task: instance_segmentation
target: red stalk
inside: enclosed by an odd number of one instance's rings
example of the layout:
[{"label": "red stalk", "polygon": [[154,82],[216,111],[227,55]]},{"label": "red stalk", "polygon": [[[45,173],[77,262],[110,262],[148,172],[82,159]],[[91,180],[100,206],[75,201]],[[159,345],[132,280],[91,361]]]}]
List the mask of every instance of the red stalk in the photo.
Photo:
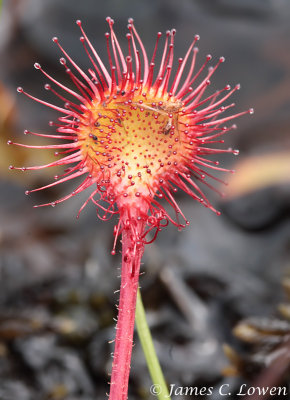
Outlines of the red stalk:
[{"label": "red stalk", "polygon": [[128,394],[128,387],[133,341],[136,301],[139,279],[139,275],[141,259],[144,251],[144,244],[136,245],[136,238],[132,234],[134,229],[134,234],[140,237],[144,229],[144,221],[136,221],[137,225],[132,229],[132,226],[128,226],[127,229],[123,229],[122,236],[122,260],[121,277],[120,296],[118,310],[118,320],[116,328],[115,346],[110,387],[110,393],[109,400],[127,400]]}]

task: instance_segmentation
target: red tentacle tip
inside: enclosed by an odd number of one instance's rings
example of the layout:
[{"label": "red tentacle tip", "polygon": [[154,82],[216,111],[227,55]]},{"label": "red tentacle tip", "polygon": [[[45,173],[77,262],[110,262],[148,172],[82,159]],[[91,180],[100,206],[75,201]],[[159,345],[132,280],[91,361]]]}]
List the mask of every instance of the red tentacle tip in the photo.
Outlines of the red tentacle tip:
[{"label": "red tentacle tip", "polygon": [[54,43],[58,43],[58,38],[57,37],[53,37],[52,40]]},{"label": "red tentacle tip", "polygon": [[23,88],[21,87],[17,87],[17,92],[19,93],[23,93]]},{"label": "red tentacle tip", "polygon": [[7,145],[10,145],[14,143],[10,140],[8,140],[7,143]]},{"label": "red tentacle tip", "polygon": [[250,115],[254,114],[254,108],[251,108],[248,110],[249,114],[252,114]]},{"label": "red tentacle tip", "polygon": [[39,69],[40,70],[41,69],[41,65],[38,63],[34,63],[34,67],[35,69]]},{"label": "red tentacle tip", "polygon": [[109,25],[110,27],[114,24],[114,20],[109,16],[107,18],[106,16],[106,21]]},{"label": "red tentacle tip", "polygon": [[128,22],[129,24],[133,24],[134,23],[134,19],[130,17],[129,19],[128,17]]},{"label": "red tentacle tip", "polygon": [[219,60],[220,64],[221,63],[225,62],[225,57],[220,57]]},{"label": "red tentacle tip", "polygon": [[79,26],[81,26],[82,23],[80,19],[78,19],[77,21],[76,19],[76,24]]},{"label": "red tentacle tip", "polygon": [[16,168],[12,165],[10,165],[9,168],[9,170],[12,170]]},{"label": "red tentacle tip", "polygon": [[25,195],[29,195],[31,192],[28,190],[26,190],[25,193]]},{"label": "red tentacle tip", "polygon": [[195,41],[201,40],[200,39],[200,35],[196,34],[194,37]]}]

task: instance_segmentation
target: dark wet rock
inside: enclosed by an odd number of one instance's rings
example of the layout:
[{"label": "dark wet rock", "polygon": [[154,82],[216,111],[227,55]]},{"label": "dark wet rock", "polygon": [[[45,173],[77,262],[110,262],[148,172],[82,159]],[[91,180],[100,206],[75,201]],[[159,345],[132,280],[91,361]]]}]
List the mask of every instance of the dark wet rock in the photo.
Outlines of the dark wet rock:
[{"label": "dark wet rock", "polygon": [[54,325],[57,330],[63,337],[65,339],[70,342],[81,345],[83,343],[89,340],[94,333],[98,330],[98,323],[97,316],[89,308],[82,306],[76,307],[66,307],[65,314],[60,316],[56,317],[54,321]]},{"label": "dark wet rock", "polygon": [[50,393],[57,387],[61,385],[66,388],[67,393],[93,393],[93,384],[83,363],[77,353],[61,347],[57,344],[57,338],[53,335],[46,335],[41,337],[32,337],[24,339],[18,339],[15,345],[15,349],[21,357],[24,364],[29,367],[35,377],[36,385],[45,393]]},{"label": "dark wet rock", "polygon": [[86,368],[83,363],[77,355],[69,351],[60,350],[58,356],[51,360],[50,364],[38,375],[38,382],[42,390],[47,393],[51,393],[52,389],[59,385],[65,386],[67,393],[72,394],[84,393],[89,394],[94,392],[94,388],[93,383],[89,377]]},{"label": "dark wet rock", "polygon": [[233,334],[244,344],[243,351],[236,350],[232,347],[228,345],[224,347],[225,352],[231,364],[223,372],[242,376],[245,379],[250,379],[257,382],[259,386],[268,385],[272,387],[278,386],[283,388],[284,392],[288,393],[287,385],[289,384],[289,378],[290,332],[290,319],[289,314],[285,313],[285,308],[290,305],[289,301],[290,297],[287,289],[289,285],[289,273],[283,281],[286,296],[284,299],[283,307],[278,307],[279,316],[245,318],[237,323],[233,330]]},{"label": "dark wet rock", "polygon": [[[173,236],[176,243],[175,252],[165,247],[166,243],[160,240],[159,242],[164,254],[171,266],[173,259],[177,266],[187,264],[187,268],[194,274],[208,274],[215,277],[228,287],[224,294],[228,299],[230,305],[232,301],[242,315],[247,315],[250,309],[254,313],[258,313],[270,311],[274,304],[281,299],[281,280],[286,268],[285,256],[288,254],[287,247],[290,225],[287,219],[274,228],[249,234],[235,226],[225,218],[218,218],[207,210],[199,206],[193,207],[187,199],[183,204],[182,209],[192,222],[190,226],[186,228],[187,233],[181,233],[173,232]],[[247,293],[247,297],[243,298],[243,293]],[[242,296],[243,302],[238,299]]]},{"label": "dark wet rock", "polygon": [[47,335],[39,337],[32,336],[28,338],[19,339],[15,342],[15,346],[16,350],[21,356],[25,364],[33,370],[43,369],[49,362],[52,358],[56,356],[57,352],[56,345],[56,339],[55,335]]},{"label": "dark wet rock", "polygon": [[114,343],[113,343],[115,331],[112,326],[111,328],[101,330],[95,334],[90,343],[87,349],[87,354],[88,360],[90,367],[95,375],[101,376],[106,380],[110,371],[112,359],[112,355]]},{"label": "dark wet rock", "polygon": [[36,393],[30,390],[23,382],[15,380],[2,380],[1,378],[0,389],[0,398],[3,400],[35,400],[36,398]]},{"label": "dark wet rock", "polygon": [[288,6],[287,2],[283,0],[277,4],[269,0],[264,1],[256,0],[239,0],[232,2],[229,0],[213,0],[215,1],[207,0],[198,1],[202,7],[206,8],[207,12],[227,18],[244,18],[253,19],[259,21],[265,19],[270,20],[274,17],[283,17],[282,10],[285,12],[285,10]]},{"label": "dark wet rock", "polygon": [[272,228],[273,224],[280,222],[284,214],[284,205],[281,198],[277,192],[277,188],[266,188],[266,189],[257,191],[252,193],[225,203],[222,207],[224,212],[234,223],[238,224],[241,228],[249,230],[255,230]]}]

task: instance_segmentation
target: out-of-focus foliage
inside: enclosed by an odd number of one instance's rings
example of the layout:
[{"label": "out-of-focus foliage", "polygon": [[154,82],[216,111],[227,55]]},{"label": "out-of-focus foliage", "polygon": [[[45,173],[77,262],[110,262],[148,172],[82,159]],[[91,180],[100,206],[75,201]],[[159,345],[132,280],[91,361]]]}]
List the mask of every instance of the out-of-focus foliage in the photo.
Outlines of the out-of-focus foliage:
[{"label": "out-of-focus foliage", "polygon": [[6,176],[8,173],[8,167],[12,160],[14,160],[17,154],[17,159],[22,160],[22,152],[20,148],[20,152],[12,146],[8,147],[7,144],[7,140],[12,136],[14,132],[13,128],[15,120],[16,114],[15,100],[12,95],[4,86],[0,81],[0,138],[1,136],[0,145],[0,151],[1,155],[0,160],[0,172],[1,176]]},{"label": "out-of-focus foliage", "polygon": [[[40,174],[34,173],[30,174],[26,173],[15,173],[15,171],[10,171],[8,166],[12,163],[18,167],[40,164],[38,158],[32,150],[26,148],[13,145],[8,146],[6,142],[12,138],[19,137],[16,126],[16,122],[18,117],[18,112],[15,98],[9,89],[4,86],[0,80],[0,155],[0,177],[6,179],[20,181],[25,185],[38,179]],[[56,159],[50,151],[43,151],[41,157],[41,163],[48,163]],[[29,139],[30,143],[39,144],[38,138],[30,137]],[[41,171],[41,176],[50,176],[52,175],[51,171]],[[25,143],[25,138],[22,137],[14,141]],[[57,171],[56,167],[53,171]]]},{"label": "out-of-focus foliage", "polygon": [[284,151],[282,152],[275,152],[262,155],[250,156],[237,162],[235,166],[237,173],[231,176],[227,193],[229,198],[239,197],[254,191],[268,187],[290,182],[290,151]]}]

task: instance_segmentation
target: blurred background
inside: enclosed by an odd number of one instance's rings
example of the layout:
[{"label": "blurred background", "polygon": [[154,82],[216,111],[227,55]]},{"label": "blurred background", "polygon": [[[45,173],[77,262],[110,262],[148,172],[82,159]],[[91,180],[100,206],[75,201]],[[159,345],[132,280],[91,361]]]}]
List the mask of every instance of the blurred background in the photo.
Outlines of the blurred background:
[{"label": "blurred background", "polygon": [[[10,171],[7,166],[39,165],[54,160],[50,150],[32,150],[6,145],[8,139],[33,144],[45,142],[22,136],[24,129],[46,133],[53,132],[47,122],[57,118],[56,113],[22,96],[16,96],[16,87],[20,85],[35,96],[54,101],[43,87],[46,81],[33,67],[34,62],[40,62],[50,74],[65,82],[66,78],[58,61],[60,53],[50,39],[56,35],[81,67],[87,68],[89,64],[79,41],[80,32],[74,21],[80,17],[88,34],[105,63],[107,59],[104,33],[109,29],[104,19],[109,15],[115,19],[115,28],[121,43],[126,48],[125,36],[128,17],[133,17],[148,53],[152,54],[157,32],[177,28],[175,58],[183,57],[195,33],[200,34],[199,66],[209,52],[216,61],[220,55],[227,59],[215,75],[211,90],[240,83],[242,88],[235,96],[237,112],[254,106],[256,114],[238,119],[238,129],[227,137],[227,145],[240,150],[240,157],[226,156],[223,160],[224,166],[238,170],[229,180],[226,200],[208,192],[209,198],[223,214],[219,217],[180,193],[177,201],[192,224],[180,233],[173,226],[163,230],[156,241],[146,248],[140,283],[156,348],[168,383],[178,386],[215,387],[212,399],[219,399],[218,388],[225,382],[234,394],[242,383],[281,386],[289,384],[290,324],[290,101],[290,3],[286,0],[158,0],[137,1],[131,0],[41,0],[4,0],[0,20],[0,346],[0,400],[82,400],[103,399],[109,389],[107,384],[113,345],[108,343],[115,335],[114,320],[118,298],[120,255],[111,256],[114,222],[99,222],[93,205],[89,205],[76,221],[76,214],[87,195],[83,194],[56,207],[33,209],[33,205],[59,198],[72,190],[71,184],[25,196],[24,191],[47,183],[57,171],[28,172]],[[136,336],[130,381],[129,399],[150,399],[150,380],[139,342]]]}]

